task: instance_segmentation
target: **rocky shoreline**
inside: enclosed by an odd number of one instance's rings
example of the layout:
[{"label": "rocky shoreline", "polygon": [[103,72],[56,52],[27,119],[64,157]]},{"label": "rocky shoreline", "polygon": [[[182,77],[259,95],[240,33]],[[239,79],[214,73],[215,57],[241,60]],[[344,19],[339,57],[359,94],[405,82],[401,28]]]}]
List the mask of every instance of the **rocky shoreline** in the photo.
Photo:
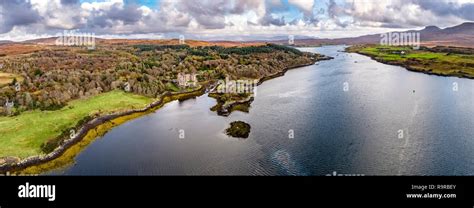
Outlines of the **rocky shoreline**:
[{"label": "rocky shoreline", "polygon": [[435,73],[431,71],[433,70],[419,70],[413,67],[408,64],[394,61],[388,61],[378,58],[373,55],[365,53],[358,51],[347,51],[347,49],[346,48],[346,52],[355,53],[366,56],[370,57],[372,60],[385,64],[395,66],[399,66],[404,68],[409,71],[427,74],[428,75],[432,75],[444,77],[456,77],[461,78],[474,79],[474,77],[466,75],[467,74],[445,74]]}]

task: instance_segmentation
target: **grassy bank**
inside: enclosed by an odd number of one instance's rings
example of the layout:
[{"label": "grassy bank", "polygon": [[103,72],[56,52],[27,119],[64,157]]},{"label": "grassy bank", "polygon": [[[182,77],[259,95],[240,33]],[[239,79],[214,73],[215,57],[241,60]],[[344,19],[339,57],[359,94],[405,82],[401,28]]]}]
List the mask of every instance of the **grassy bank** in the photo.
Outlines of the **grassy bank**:
[{"label": "grassy bank", "polygon": [[460,53],[456,50],[441,52],[432,51],[427,48],[422,48],[418,50],[415,50],[409,47],[386,46],[374,45],[365,45],[363,46],[352,46],[347,49],[348,52],[354,52],[372,57],[374,60],[384,63],[402,66],[412,71],[414,71],[444,76],[453,76],[467,78],[474,78],[474,54]]},{"label": "grassy bank", "polygon": [[97,138],[102,136],[106,133],[111,129],[124,123],[128,121],[139,117],[147,113],[145,112],[141,113],[137,113],[117,118],[110,121],[102,124],[88,131],[81,141],[69,148],[59,157],[51,161],[45,163],[41,163],[36,165],[30,166],[24,169],[13,171],[14,174],[37,174],[41,173],[55,169],[68,166],[74,162],[74,158],[81,152]]},{"label": "grassy bank", "polygon": [[41,145],[49,139],[57,137],[66,129],[72,128],[82,119],[88,116],[96,114],[105,114],[113,112],[138,108],[143,108],[153,100],[146,97],[120,91],[111,91],[91,98],[71,101],[67,106],[59,110],[53,111],[40,111],[38,110],[26,112],[14,117],[0,117],[0,157],[10,156],[14,156],[22,158],[42,154]]}]

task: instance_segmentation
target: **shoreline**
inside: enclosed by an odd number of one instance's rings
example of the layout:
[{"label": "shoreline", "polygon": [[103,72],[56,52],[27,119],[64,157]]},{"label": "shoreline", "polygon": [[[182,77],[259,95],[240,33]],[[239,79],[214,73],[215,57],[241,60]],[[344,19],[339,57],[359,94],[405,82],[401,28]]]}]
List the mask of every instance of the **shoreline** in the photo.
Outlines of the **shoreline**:
[{"label": "shoreline", "polygon": [[358,51],[347,51],[347,50],[344,52],[350,53],[354,53],[365,56],[369,57],[373,60],[377,62],[389,65],[402,67],[406,69],[408,71],[426,74],[427,75],[431,75],[443,77],[454,77],[462,79],[474,79],[474,77],[470,76],[467,76],[463,74],[445,74],[435,73],[431,71],[433,70],[418,70],[414,68],[407,64],[403,63],[396,62],[390,61],[386,61],[382,59],[377,58],[376,56]]},{"label": "shoreline", "polygon": [[[175,100],[186,99],[193,97],[199,96],[204,94],[206,90],[206,86],[202,86],[197,89],[187,92],[174,93],[170,92],[165,92],[155,101],[149,104],[145,107],[141,109],[128,110],[123,112],[104,115],[93,119],[75,128],[80,129],[74,138],[64,139],[63,144],[57,147],[50,153],[43,155],[31,156],[21,160],[21,161],[14,163],[6,163],[0,165],[0,174],[5,174],[11,172],[21,172],[21,171],[34,166],[38,166],[50,162],[59,158],[66,152],[84,139],[93,130],[99,128],[103,125],[108,123],[112,123],[112,127],[118,126],[115,124],[120,124],[143,115],[157,110],[167,103]],[[116,122],[119,118],[125,118],[125,120]]]},{"label": "shoreline", "polygon": [[[8,163],[0,164],[0,174],[39,174],[62,167],[70,163],[70,159],[74,158],[87,146],[98,137],[108,132],[110,129],[126,122],[157,110],[167,103],[176,100],[184,100],[203,95],[208,91],[207,87],[209,82],[199,88],[188,92],[182,92],[178,93],[166,92],[161,95],[159,99],[147,105],[145,108],[100,116],[89,121],[79,126],[77,136],[71,139],[65,139],[63,143],[48,154],[28,157],[16,163]],[[266,81],[279,77],[284,76],[288,70],[309,66],[321,61],[333,59],[334,57],[324,56],[321,58],[315,59],[307,64],[302,64],[283,69],[282,71],[260,78],[257,85],[259,85]]]}]

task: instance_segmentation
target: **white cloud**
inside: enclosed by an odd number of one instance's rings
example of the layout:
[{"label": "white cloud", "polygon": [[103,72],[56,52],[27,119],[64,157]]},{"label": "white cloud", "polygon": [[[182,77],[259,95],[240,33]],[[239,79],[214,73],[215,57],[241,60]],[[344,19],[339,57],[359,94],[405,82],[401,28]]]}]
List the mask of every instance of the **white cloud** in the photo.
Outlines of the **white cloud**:
[{"label": "white cloud", "polygon": [[[54,0],[17,0],[24,3],[15,5],[2,3],[0,8],[7,7],[8,12],[0,13],[1,18],[8,20],[0,24],[0,39],[19,39],[26,37],[52,35],[65,29],[76,29],[94,32],[98,35],[128,35],[137,34],[141,36],[150,33],[150,37],[156,37],[156,34],[169,33],[183,33],[198,36],[213,37],[217,36],[260,35],[283,35],[292,34],[296,35],[325,36],[332,31],[334,37],[344,37],[397,28],[415,28],[427,25],[450,26],[466,21],[474,21],[472,10],[474,6],[474,0],[439,0],[435,2],[430,0],[318,0],[318,5],[312,0],[288,0],[288,4],[292,5],[299,10],[299,14],[295,14],[282,0],[205,0],[198,1],[190,0],[161,0],[159,7],[153,8],[142,5],[128,4],[123,0],[107,0],[96,2],[80,2],[72,0]],[[325,10],[324,14],[315,15],[312,10],[316,8]]]}]

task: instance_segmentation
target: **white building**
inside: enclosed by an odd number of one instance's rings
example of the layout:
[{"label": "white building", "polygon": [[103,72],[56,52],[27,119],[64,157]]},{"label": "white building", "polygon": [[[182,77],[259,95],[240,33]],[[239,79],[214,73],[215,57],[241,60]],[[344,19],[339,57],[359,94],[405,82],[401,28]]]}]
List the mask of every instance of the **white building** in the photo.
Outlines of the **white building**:
[{"label": "white building", "polygon": [[179,73],[177,79],[178,85],[182,87],[195,87],[197,84],[197,80],[196,75],[195,73],[189,74]]}]

